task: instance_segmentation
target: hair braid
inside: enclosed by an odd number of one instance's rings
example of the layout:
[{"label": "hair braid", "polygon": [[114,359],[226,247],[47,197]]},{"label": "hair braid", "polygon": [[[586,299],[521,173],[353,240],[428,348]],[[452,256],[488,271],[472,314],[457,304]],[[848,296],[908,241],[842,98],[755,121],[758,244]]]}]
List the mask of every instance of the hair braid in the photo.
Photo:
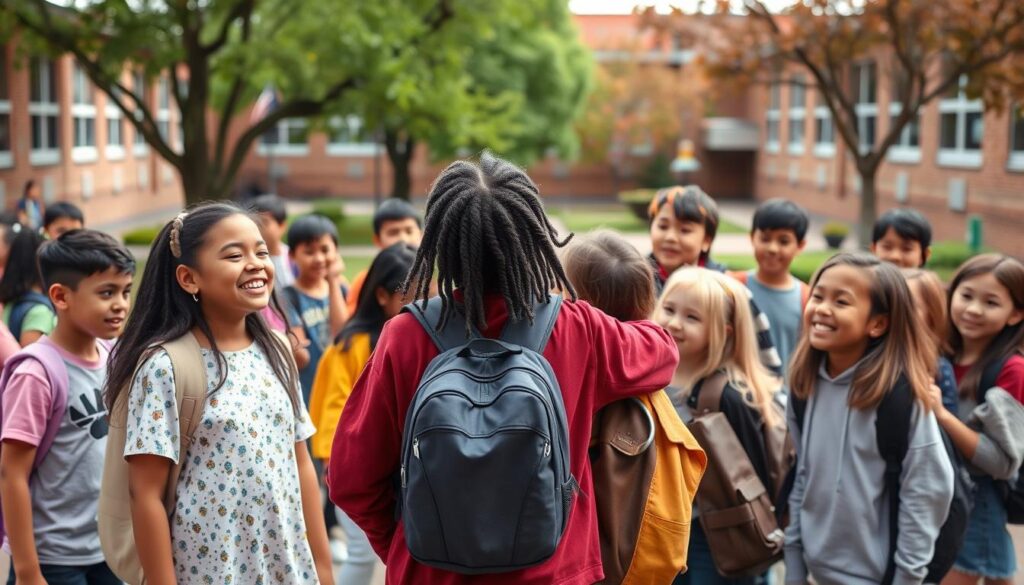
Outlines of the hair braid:
[{"label": "hair braid", "polygon": [[[546,302],[551,289],[562,288],[575,301],[576,294],[560,262],[556,249],[568,243],[573,234],[561,239],[545,213],[536,184],[519,168],[484,151],[478,164],[468,161],[457,161],[448,166],[435,181],[427,201],[422,242],[403,289],[407,294],[415,282],[414,300],[425,300],[429,292],[430,281],[436,271],[443,312],[437,327],[444,327],[456,310],[465,315],[467,335],[475,325],[479,330],[486,327],[485,295],[499,293],[505,300],[510,320],[533,320],[535,303]],[[461,302],[454,301],[456,288],[460,292]]]}]

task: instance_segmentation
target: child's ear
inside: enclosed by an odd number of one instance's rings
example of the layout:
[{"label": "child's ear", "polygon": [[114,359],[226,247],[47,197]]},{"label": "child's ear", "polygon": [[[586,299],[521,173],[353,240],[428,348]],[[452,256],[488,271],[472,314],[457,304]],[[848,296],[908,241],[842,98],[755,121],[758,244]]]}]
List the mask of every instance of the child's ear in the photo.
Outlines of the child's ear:
[{"label": "child's ear", "polygon": [[931,253],[932,255],[932,249],[930,245],[929,247],[925,248],[923,252],[923,258],[922,267],[926,265],[930,259]]},{"label": "child's ear", "polygon": [[372,237],[372,241],[375,247],[380,248],[382,247],[381,242],[379,235],[375,233]]},{"label": "child's ear", "polygon": [[798,251],[800,252],[804,251],[805,248],[808,240],[804,239],[798,241]]},{"label": "child's ear", "polygon": [[875,339],[879,338],[885,334],[889,325],[889,315],[877,315],[869,318],[867,330],[870,337]]},{"label": "child's ear", "polygon": [[734,330],[733,325],[729,323],[728,322],[725,326],[725,334],[727,338],[731,338],[733,336]]},{"label": "child's ear", "polygon": [[179,265],[176,269],[175,274],[178,285],[188,294],[195,294],[200,293],[194,269],[184,265]]},{"label": "child's ear", "polygon": [[71,291],[67,286],[56,283],[51,285],[47,292],[49,298],[55,309],[59,311],[65,311],[69,308],[68,297]]},{"label": "child's ear", "polygon": [[387,290],[383,287],[378,286],[375,290],[375,297],[378,304],[383,307],[388,303],[390,299],[390,295]]},{"label": "child's ear", "polygon": [[1016,310],[1011,313],[1007,323],[1008,326],[1015,326],[1024,321],[1024,310]]}]

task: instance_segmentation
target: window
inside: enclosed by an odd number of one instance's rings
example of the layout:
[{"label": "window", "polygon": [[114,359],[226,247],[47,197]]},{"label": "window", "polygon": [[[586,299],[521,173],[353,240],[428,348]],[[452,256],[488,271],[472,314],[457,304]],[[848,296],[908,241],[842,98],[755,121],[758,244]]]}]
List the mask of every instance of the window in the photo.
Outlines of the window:
[{"label": "window", "polygon": [[788,112],[788,150],[790,154],[800,155],[804,153],[804,144],[806,120],[806,92],[804,76],[794,76],[789,86],[790,92],[790,108]]},{"label": "window", "polygon": [[276,126],[264,134],[257,149],[257,154],[263,156],[306,156],[309,152],[307,141],[308,129],[306,119],[286,119],[278,122]]},{"label": "window", "polygon": [[0,45],[0,168],[9,167],[13,165],[10,122],[11,118],[11,104],[9,94],[9,75],[6,54],[8,48],[4,45]]},{"label": "window", "polygon": [[[132,92],[138,99],[144,103],[146,102],[146,86],[144,73],[140,71],[134,71],[132,77]],[[133,142],[133,153],[138,157],[145,156],[148,152],[148,145],[141,131],[135,128]],[[135,113],[135,119],[140,121],[144,118],[139,108]]]},{"label": "window", "polygon": [[59,131],[59,123],[60,107],[57,95],[55,64],[48,59],[36,57],[31,60],[30,69],[30,95],[29,112],[31,120],[32,147],[30,154],[30,164],[35,165],[51,165],[60,162]]},{"label": "window", "polygon": [[769,104],[766,113],[766,135],[765,150],[768,152],[778,152],[780,147],[779,134],[780,134],[781,102],[781,87],[778,83],[774,83],[770,86],[769,95]]},{"label": "window", "polygon": [[982,101],[978,100],[969,100],[966,93],[967,76],[961,76],[958,85],[939,102],[940,122],[940,141],[938,155],[938,164],[947,166],[977,168],[982,165],[982,143],[984,130]]},{"label": "window", "polygon": [[[890,161],[898,163],[917,163],[921,161],[920,138],[920,112],[903,127],[898,140],[890,148],[887,157]],[[902,111],[902,104],[898,102],[893,102],[889,104],[890,124],[893,124]]]},{"label": "window", "polygon": [[868,152],[874,147],[876,140],[876,128],[878,112],[877,101],[877,84],[876,65],[872,62],[868,62],[852,66],[851,93],[854,100],[857,123],[857,133],[861,152]]},{"label": "window", "polygon": [[158,98],[157,109],[155,117],[159,134],[165,142],[169,142],[170,130],[170,91],[168,78],[165,76],[161,76],[158,85]]},{"label": "window", "polygon": [[832,157],[835,153],[835,130],[831,113],[823,97],[819,91],[816,95],[814,112],[815,126],[815,134],[814,155],[822,157]]},{"label": "window", "polygon": [[[106,121],[107,137],[105,152],[106,158],[110,160],[118,160],[123,159],[125,154],[124,145],[122,112],[115,104],[113,98],[108,98],[104,112]],[[120,95],[115,88],[115,94]]]},{"label": "window", "polygon": [[329,135],[326,154],[334,156],[373,156],[377,151],[378,147],[375,143],[371,132],[364,126],[361,118],[357,116],[331,118],[329,125]]},{"label": "window", "polygon": [[95,134],[96,118],[95,95],[94,89],[84,70],[77,62],[72,65],[72,96],[73,142],[72,159],[76,162],[91,162],[97,160],[96,138]]},{"label": "window", "polygon": [[1011,109],[1010,120],[1011,125],[1010,136],[1010,152],[1008,166],[1011,170],[1019,170],[1024,171],[1024,105],[1019,104]]}]

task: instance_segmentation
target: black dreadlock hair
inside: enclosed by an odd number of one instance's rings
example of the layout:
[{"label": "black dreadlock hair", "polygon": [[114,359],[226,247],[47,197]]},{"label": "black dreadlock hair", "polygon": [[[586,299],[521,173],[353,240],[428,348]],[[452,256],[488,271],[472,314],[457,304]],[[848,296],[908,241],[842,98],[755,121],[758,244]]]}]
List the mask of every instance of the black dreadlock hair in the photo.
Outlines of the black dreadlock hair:
[{"label": "black dreadlock hair", "polygon": [[468,161],[457,161],[448,166],[437,178],[428,197],[422,242],[403,288],[405,294],[415,285],[413,300],[427,299],[435,265],[438,272],[438,293],[442,300],[442,313],[437,328],[443,330],[453,312],[460,310],[453,297],[456,287],[462,296],[461,310],[465,316],[467,336],[476,325],[479,331],[486,327],[484,301],[485,293],[500,293],[505,299],[510,319],[515,321],[528,320],[532,323],[535,303],[547,302],[551,291],[559,287],[575,301],[577,296],[558,258],[556,247],[564,247],[573,237],[572,232],[562,241],[544,212],[537,187],[524,171],[513,164],[484,151],[478,164]]}]

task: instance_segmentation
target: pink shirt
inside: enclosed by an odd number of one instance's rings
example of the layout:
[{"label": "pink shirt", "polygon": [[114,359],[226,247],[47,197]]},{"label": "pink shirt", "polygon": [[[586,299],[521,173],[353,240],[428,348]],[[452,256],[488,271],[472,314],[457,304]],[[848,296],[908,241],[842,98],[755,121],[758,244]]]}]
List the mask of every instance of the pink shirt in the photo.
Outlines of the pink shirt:
[{"label": "pink shirt", "polygon": [[[11,377],[3,394],[3,419],[1,424],[0,440],[16,440],[35,446],[39,445],[45,432],[52,406],[53,394],[46,371],[42,364],[34,359],[22,361]],[[83,360],[69,353],[46,337],[42,337],[37,343],[45,343],[55,348],[64,360],[78,365],[84,369],[93,370],[100,368],[106,361],[106,350],[98,342],[99,360],[94,362]]]},{"label": "pink shirt", "polygon": [[0,368],[15,353],[20,350],[20,345],[10,332],[6,325],[0,320]]}]

